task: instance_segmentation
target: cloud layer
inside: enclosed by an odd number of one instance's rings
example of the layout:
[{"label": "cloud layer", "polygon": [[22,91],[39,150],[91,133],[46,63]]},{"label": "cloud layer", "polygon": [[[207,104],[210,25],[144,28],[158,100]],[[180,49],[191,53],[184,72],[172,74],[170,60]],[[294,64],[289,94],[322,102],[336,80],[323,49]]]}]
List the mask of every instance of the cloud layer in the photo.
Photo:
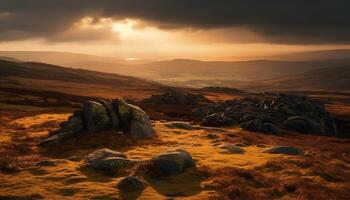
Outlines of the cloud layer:
[{"label": "cloud layer", "polygon": [[[0,41],[17,40],[35,38],[44,38],[48,40],[73,40],[78,37],[64,37],[68,32],[72,32],[75,24],[85,17],[91,17],[96,20],[90,23],[99,23],[101,18],[109,18],[117,20],[128,18],[140,19],[160,28],[168,30],[186,28],[208,30],[206,29],[233,28],[237,27],[247,29],[262,37],[266,42],[277,43],[309,44],[333,43],[350,44],[350,1],[346,0],[103,0],[99,1],[94,0],[0,0]],[[92,30],[80,32],[82,38],[88,40],[97,40],[110,37],[110,35],[100,30]]]}]

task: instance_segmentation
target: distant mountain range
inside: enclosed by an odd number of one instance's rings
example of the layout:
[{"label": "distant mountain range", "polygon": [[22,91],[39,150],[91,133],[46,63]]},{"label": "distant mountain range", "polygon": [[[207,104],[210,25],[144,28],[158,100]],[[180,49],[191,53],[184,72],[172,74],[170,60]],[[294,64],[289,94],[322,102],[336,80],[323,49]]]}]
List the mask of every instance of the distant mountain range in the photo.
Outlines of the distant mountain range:
[{"label": "distant mountain range", "polygon": [[[70,69],[70,72],[86,75],[78,78],[80,82],[86,80],[96,83],[103,81],[105,85],[107,80],[113,73],[128,75],[128,80],[133,76],[156,81],[160,83],[174,86],[195,87],[221,86],[252,90],[261,89],[271,90],[280,89],[329,89],[336,90],[349,89],[347,76],[348,70],[348,66],[350,66],[350,50],[332,50],[297,53],[282,55],[280,56],[286,60],[262,60],[240,61],[200,61],[196,60],[180,59],[147,63],[135,63],[131,64],[119,63],[120,60],[106,57],[92,56],[81,54],[76,54],[53,52],[10,52],[0,52],[0,56],[6,56],[5,60],[13,59],[9,55],[14,57],[13,61],[26,60],[30,58],[32,60],[39,60],[43,59],[43,62],[54,63],[59,65],[96,71],[104,73],[93,72],[88,73],[84,70]],[[28,74],[33,75],[36,69],[43,70],[42,64],[25,63],[25,65],[33,65]],[[114,80],[114,84],[121,86],[127,82],[131,83],[133,81],[121,81]],[[53,80],[58,78],[55,76],[45,76]],[[61,76],[67,78],[73,76],[66,74]],[[119,74],[114,76],[118,76],[118,80],[123,80]],[[60,80],[72,82],[74,78],[67,80]],[[95,74],[91,78],[89,73]],[[303,61],[293,61],[299,59]]]}]

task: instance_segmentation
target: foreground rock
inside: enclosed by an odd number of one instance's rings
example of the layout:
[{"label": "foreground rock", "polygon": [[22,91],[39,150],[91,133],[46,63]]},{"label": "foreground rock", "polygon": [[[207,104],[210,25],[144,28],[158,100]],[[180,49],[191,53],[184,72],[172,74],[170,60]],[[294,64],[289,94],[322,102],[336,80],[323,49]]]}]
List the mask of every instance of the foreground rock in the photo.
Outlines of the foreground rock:
[{"label": "foreground rock", "polygon": [[134,138],[138,139],[141,138],[150,138],[154,136],[154,132],[151,121],[149,120],[149,116],[143,110],[137,106],[126,103],[122,98],[121,100],[109,101],[102,100],[96,101],[86,101],[82,109],[75,112],[67,121],[62,123],[56,134],[41,142],[39,145],[46,146],[59,143],[63,140],[83,132],[92,133],[97,133],[101,131],[111,129],[120,130]]},{"label": "foreground rock", "polygon": [[155,176],[166,176],[178,174],[182,173],[188,168],[195,167],[195,163],[193,159],[192,158],[191,154],[183,150],[178,150],[174,151],[170,151],[156,156],[152,158],[150,162],[149,169],[152,175]]},{"label": "foreground rock", "polygon": [[242,128],[250,131],[273,134],[281,134],[283,129],[294,131],[307,134],[313,134],[331,136],[337,136],[337,129],[334,120],[326,110],[324,105],[320,102],[306,96],[287,94],[264,94],[253,97],[248,97],[240,99],[229,100],[221,103],[213,103],[199,108],[196,113],[202,118],[202,124],[213,126],[227,126],[239,124]]},{"label": "foreground rock", "polygon": [[272,147],[264,150],[263,152],[266,153],[277,154],[294,155],[299,155],[303,154],[303,151],[297,148],[288,146],[275,146],[277,147]]},{"label": "foreground rock", "polygon": [[136,177],[132,176],[128,176],[120,181],[117,186],[119,190],[123,191],[124,192],[134,192],[141,191],[145,189],[147,185],[144,181],[141,180]]},{"label": "foreground rock", "polygon": [[84,165],[89,168],[97,170],[103,172],[101,173],[112,175],[120,172],[124,169],[131,165],[133,161],[127,159],[125,155],[119,152],[110,150],[111,149],[101,149],[91,153],[84,158]]}]

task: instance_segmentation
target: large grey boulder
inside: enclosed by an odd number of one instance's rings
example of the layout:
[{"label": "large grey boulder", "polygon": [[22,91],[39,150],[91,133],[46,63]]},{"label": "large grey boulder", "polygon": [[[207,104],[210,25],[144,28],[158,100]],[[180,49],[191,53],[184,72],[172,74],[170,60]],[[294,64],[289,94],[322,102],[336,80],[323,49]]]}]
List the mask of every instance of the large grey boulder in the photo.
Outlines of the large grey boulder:
[{"label": "large grey boulder", "polygon": [[131,115],[130,132],[131,137],[136,138],[150,138],[154,136],[154,132],[151,121],[150,122],[149,117],[141,108],[137,107],[139,106],[129,105],[129,107],[131,111]]},{"label": "large grey boulder", "polygon": [[195,163],[193,159],[192,158],[191,154],[183,150],[174,150],[176,151],[171,151],[161,154],[158,155],[152,158],[150,162],[149,169],[152,175],[155,176],[166,176],[178,174],[183,173],[186,169],[191,167],[195,167]]},{"label": "large grey boulder", "polygon": [[117,101],[118,107],[118,113],[122,126],[124,126],[124,128],[128,129],[130,128],[131,114],[132,116],[130,105],[123,100],[124,99],[120,99]]},{"label": "large grey boulder", "polygon": [[92,101],[87,101],[84,105],[83,109],[85,122],[85,128],[87,132],[97,132],[105,129],[110,126],[111,122],[111,120],[109,117],[106,109],[105,106],[100,103]]},{"label": "large grey boulder", "polygon": [[99,99],[99,103],[103,104],[106,109],[108,116],[110,119],[111,127],[114,128],[119,128],[120,122],[119,123],[119,118],[117,114],[119,112],[116,112],[115,104],[111,101],[106,101],[101,99],[100,101]]},{"label": "large grey boulder", "polygon": [[76,111],[75,113],[68,118],[68,120],[60,124],[60,131],[69,131],[74,133],[78,133],[82,131],[84,129],[83,118],[83,113],[80,111]]},{"label": "large grey boulder", "polygon": [[102,172],[106,174],[115,174],[121,171],[129,166],[133,163],[132,161],[127,159],[125,155],[119,152],[110,150],[111,149],[101,149],[91,153],[84,158],[84,163],[86,167],[101,171]]}]

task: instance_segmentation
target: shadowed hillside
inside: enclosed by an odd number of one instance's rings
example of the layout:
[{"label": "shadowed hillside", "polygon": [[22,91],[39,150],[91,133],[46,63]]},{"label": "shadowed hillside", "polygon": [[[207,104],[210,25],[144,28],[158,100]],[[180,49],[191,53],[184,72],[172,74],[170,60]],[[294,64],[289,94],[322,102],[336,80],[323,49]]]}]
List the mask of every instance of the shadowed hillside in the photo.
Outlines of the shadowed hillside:
[{"label": "shadowed hillside", "polygon": [[[94,96],[111,97],[128,95],[128,91],[134,92],[133,90],[145,91],[154,90],[160,87],[160,85],[154,82],[132,77],[106,73],[97,72],[79,69],[66,68],[48,64],[27,62],[27,63],[4,61],[0,61],[0,79],[2,87],[24,87],[32,89],[48,90],[62,92],[70,94],[78,94],[84,96]],[[138,94],[142,95],[143,91]]]}]

